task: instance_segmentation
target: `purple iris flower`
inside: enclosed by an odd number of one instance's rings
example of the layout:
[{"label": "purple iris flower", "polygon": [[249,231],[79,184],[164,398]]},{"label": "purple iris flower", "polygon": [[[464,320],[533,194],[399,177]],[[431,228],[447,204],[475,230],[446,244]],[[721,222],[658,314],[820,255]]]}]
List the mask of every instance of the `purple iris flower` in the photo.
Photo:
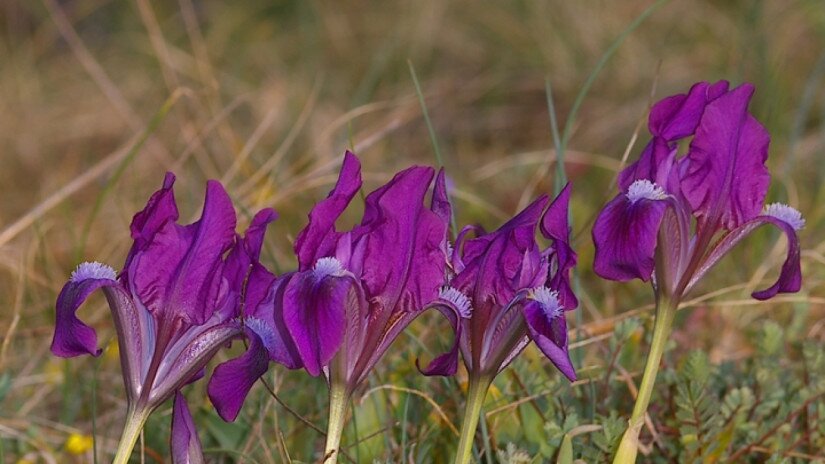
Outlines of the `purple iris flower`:
[{"label": "purple iris flower", "polygon": [[[298,271],[278,277],[264,302],[274,310],[276,320],[285,324],[305,370],[315,376],[324,373],[330,378],[342,380],[350,391],[362,382],[399,333],[436,298],[444,277],[446,236],[449,218],[440,212],[437,198],[431,211],[422,204],[434,176],[433,168],[413,167],[399,173],[393,179],[366,197],[363,218],[360,224],[345,232],[336,231],[335,223],[361,187],[360,164],[354,153],[346,152],[338,181],[326,199],[318,203],[309,214],[309,223],[296,238],[295,249],[299,264]],[[437,181],[443,185],[443,173]]]},{"label": "purple iris flower", "polygon": [[[755,88],[747,83],[731,90],[726,80],[713,84],[703,82],[695,84],[688,93],[664,98],[651,109],[648,126],[653,137],[637,161],[621,172],[618,179],[622,192],[606,205],[596,220],[592,233],[596,248],[594,271],[606,279],[624,281],[633,279],[652,280],[656,298],[656,316],[649,355],[628,427],[619,445],[614,463],[634,462],[638,451],[639,437],[662,355],[680,301],[719,260],[752,231],[763,225],[777,226],[788,238],[788,252],[777,281],[768,288],[752,293],[753,298],[764,300],[781,293],[797,292],[801,286],[800,249],[797,234],[805,222],[798,211],[787,205],[776,203],[763,207],[770,179],[766,164],[770,135],[747,110]],[[687,154],[680,156],[680,141],[691,138]]]},{"label": "purple iris flower", "polygon": [[[762,207],[771,178],[765,165],[770,137],[762,125],[747,111],[754,89],[752,85],[744,84],[729,91],[726,80],[713,84],[703,82],[695,84],[688,93],[664,98],[651,109],[648,128],[653,136],[638,160],[620,173],[619,184],[622,191],[600,213],[592,232],[596,248],[594,268],[598,275],[611,280],[626,281],[636,278],[647,281],[653,278],[657,287],[672,300],[679,301],[728,252],[752,231],[762,225],[774,225],[786,234],[789,244],[787,256],[776,283],[766,289],[752,293],[755,299],[765,300],[781,292],[797,292],[801,285],[800,250],[797,234],[805,222],[798,211],[787,205],[776,203]],[[679,156],[679,141],[692,136],[686,156]]]},{"label": "purple iris flower", "polygon": [[[570,286],[569,271],[576,263],[576,255],[569,243],[568,208],[571,188],[567,184],[548,208],[548,197],[542,196],[493,233],[486,233],[476,226],[466,226],[459,234],[449,259],[448,280],[433,305],[441,310],[450,320],[456,333],[455,342],[450,351],[434,359],[422,372],[426,375],[454,375],[457,369],[459,350],[471,378],[484,378],[491,380],[500,372],[532,341],[569,380],[575,380],[576,375],[569,356],[565,312],[575,308],[578,302]],[[537,226],[552,244],[543,250],[535,239]]]},{"label": "purple iris flower", "polygon": [[[346,152],[338,180],[330,194],[310,211],[308,224],[299,234],[294,245],[299,265],[297,271],[279,276],[257,307],[271,318],[278,334],[282,334],[284,358],[296,357],[298,362],[284,363],[289,367],[303,367],[313,376],[324,374],[330,386],[330,421],[327,437],[327,462],[335,461],[349,398],[400,333],[437,297],[444,279],[449,213],[443,210],[446,199],[434,194],[432,208],[427,208],[422,204],[434,177],[433,168],[413,167],[398,173],[391,181],[366,196],[362,221],[347,232],[338,231],[334,225],[361,187],[360,163],[354,154]],[[233,379],[255,377],[240,366],[227,366],[220,376]],[[443,172],[436,182],[436,191],[445,192]]]},{"label": "purple iris flower", "polygon": [[126,462],[147,416],[174,394],[172,448],[174,462],[201,462],[200,445],[185,400],[178,390],[202,376],[204,367],[217,350],[236,338],[246,336],[250,341],[250,349],[240,360],[253,358],[264,365],[277,357],[275,329],[269,320],[245,309],[256,305],[274,278],[259,265],[258,258],[265,228],[276,216],[273,210],[263,210],[256,215],[244,238],[235,235],[236,217],[231,201],[219,182],[210,181],[207,185],[205,202],[201,219],[190,225],[177,225],[178,213],[172,189],[175,177],[168,173],[161,189],[152,195],[145,208],[134,216],[131,226],[133,245],[119,276],[111,267],[96,262],[80,264],[58,296],[56,307],[56,326],[51,349],[56,356],[72,357],[84,354],[100,355],[95,331],[76,317],[76,311],[92,292],[101,288],[108,301],[115,325],[128,404],[127,422],[115,462]]}]

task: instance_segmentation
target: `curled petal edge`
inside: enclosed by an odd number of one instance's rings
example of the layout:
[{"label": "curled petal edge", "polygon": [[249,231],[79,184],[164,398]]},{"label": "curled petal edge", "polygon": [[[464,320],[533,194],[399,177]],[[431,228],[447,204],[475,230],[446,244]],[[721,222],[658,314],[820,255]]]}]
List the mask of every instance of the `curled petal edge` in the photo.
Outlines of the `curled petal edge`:
[{"label": "curled petal edge", "polygon": [[772,216],[761,215],[743,224],[730,232],[718,241],[687,285],[685,293],[691,290],[706,273],[726,254],[742,240],[759,227],[765,225],[772,225],[777,227],[786,234],[788,242],[788,250],[778,278],[774,284],[763,290],[753,292],[752,297],[758,300],[767,300],[779,293],[794,293],[800,291],[802,279],[800,257],[800,247],[796,230],[788,223]]},{"label": "curled petal edge", "polygon": [[419,359],[415,360],[416,367],[424,376],[451,376],[457,373],[460,342],[463,330],[461,320],[462,319],[459,308],[450,301],[440,300],[429,305],[427,309],[435,309],[445,316],[449,322],[455,334],[453,344],[449,350],[437,356],[427,364],[425,368],[421,368]]},{"label": "curled petal edge", "polygon": [[530,336],[542,352],[559,370],[562,374],[572,382],[577,379],[575,369],[570,358],[567,343],[567,327],[563,312],[557,317],[547,320],[543,310],[538,302],[530,302],[522,306],[522,310]]}]

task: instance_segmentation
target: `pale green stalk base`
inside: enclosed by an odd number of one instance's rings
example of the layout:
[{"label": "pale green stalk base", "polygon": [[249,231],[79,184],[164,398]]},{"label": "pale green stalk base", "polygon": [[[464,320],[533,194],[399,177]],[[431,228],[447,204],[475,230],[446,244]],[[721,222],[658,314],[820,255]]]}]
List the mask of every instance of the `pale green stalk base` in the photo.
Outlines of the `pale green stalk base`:
[{"label": "pale green stalk base", "polygon": [[469,382],[468,393],[459,444],[455,461],[456,464],[467,464],[471,462],[472,452],[475,433],[479,422],[481,411],[486,394],[492,381],[492,378],[480,377],[482,378],[471,378]]},{"label": "pale green stalk base", "polygon": [[662,300],[658,302],[652,342],[635,405],[626,430],[622,438],[613,461],[614,464],[630,464],[635,463],[639,444],[638,440],[645,416],[651,397],[655,381],[664,349],[670,334],[678,302],[674,302],[663,297]]},{"label": "pale green stalk base", "polygon": [[340,442],[343,431],[349,400],[349,396],[344,382],[334,382],[330,387],[329,417],[325,449],[325,456],[324,463],[329,464],[336,463],[339,454],[340,446]]},{"label": "pale green stalk base", "polygon": [[136,411],[129,409],[124,427],[116,453],[112,463],[115,464],[127,464],[132,453],[134,447],[142,431],[144,425],[149,416],[149,411],[144,409]]}]

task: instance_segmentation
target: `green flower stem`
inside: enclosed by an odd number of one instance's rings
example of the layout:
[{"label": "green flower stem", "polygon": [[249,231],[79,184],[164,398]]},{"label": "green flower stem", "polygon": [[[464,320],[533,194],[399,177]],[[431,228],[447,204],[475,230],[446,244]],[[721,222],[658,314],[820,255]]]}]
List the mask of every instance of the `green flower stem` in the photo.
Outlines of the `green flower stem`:
[{"label": "green flower stem", "polygon": [[678,302],[667,298],[663,296],[657,303],[654,329],[652,342],[635,405],[626,431],[623,436],[613,461],[614,464],[630,464],[635,463],[638,450],[638,440],[641,429],[644,423],[644,419],[652,394],[653,388],[663,353],[671,331]]},{"label": "green flower stem", "polygon": [[472,452],[475,433],[477,428],[483,403],[487,392],[492,382],[492,377],[475,377],[471,376],[468,389],[468,393],[459,444],[455,461],[456,464],[467,464],[471,462]]},{"label": "green flower stem", "polygon": [[344,382],[333,382],[330,387],[329,417],[325,449],[325,455],[324,464],[336,463],[340,449],[340,442],[344,427],[350,395]]},{"label": "green flower stem", "polygon": [[150,411],[144,408],[136,410],[130,407],[116,453],[112,463],[115,464],[127,464],[131,456],[134,447],[140,435],[144,425],[149,416]]}]

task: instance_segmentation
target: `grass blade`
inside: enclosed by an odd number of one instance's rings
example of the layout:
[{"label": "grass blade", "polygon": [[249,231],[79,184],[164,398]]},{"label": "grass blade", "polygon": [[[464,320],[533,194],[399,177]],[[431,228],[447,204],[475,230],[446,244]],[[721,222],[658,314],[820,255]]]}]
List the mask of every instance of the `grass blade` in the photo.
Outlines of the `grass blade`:
[{"label": "grass blade", "polygon": [[174,105],[183,94],[183,89],[178,89],[170,95],[142,132],[140,136],[116,168],[96,199],[91,212],[83,228],[81,235],[77,253],[76,261],[80,261],[85,250],[86,245],[91,226],[101,207],[105,198],[112,190],[127,168],[131,163],[149,138],[160,125]]},{"label": "grass blade", "polygon": [[[416,91],[417,95],[428,130],[438,166],[443,168],[444,165],[436,135],[430,119],[424,97],[413,65],[411,60],[407,60],[410,72]],[[453,236],[457,236],[457,223],[456,223],[454,210],[451,209],[451,228]]]}]

